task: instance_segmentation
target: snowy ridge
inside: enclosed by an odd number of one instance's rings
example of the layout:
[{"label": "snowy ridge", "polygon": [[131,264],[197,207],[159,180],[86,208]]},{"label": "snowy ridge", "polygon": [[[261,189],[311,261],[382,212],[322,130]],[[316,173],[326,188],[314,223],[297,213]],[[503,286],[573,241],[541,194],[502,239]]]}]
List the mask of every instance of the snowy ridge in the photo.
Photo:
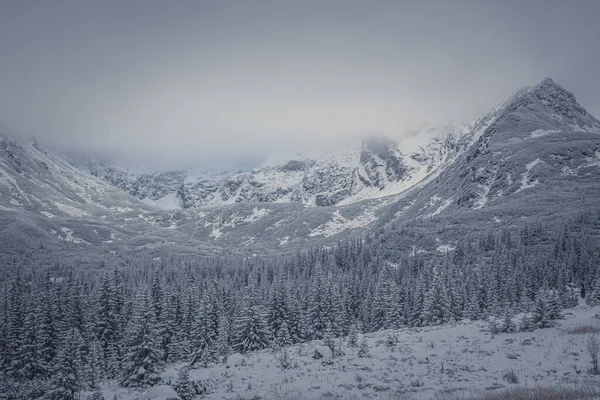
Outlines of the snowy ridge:
[{"label": "snowy ridge", "polygon": [[278,154],[270,157],[251,171],[207,172],[167,171],[139,172],[91,161],[74,161],[87,171],[143,200],[148,204],[165,209],[217,206],[242,202],[296,202],[314,206],[328,206],[349,204],[364,200],[400,194],[413,188],[441,170],[469,147],[478,136],[483,126],[491,121],[491,116],[471,124],[440,128],[428,127],[416,133],[420,141],[403,141],[399,143],[383,137],[373,137],[365,139],[360,146],[341,149],[335,152],[314,157],[301,154]]}]

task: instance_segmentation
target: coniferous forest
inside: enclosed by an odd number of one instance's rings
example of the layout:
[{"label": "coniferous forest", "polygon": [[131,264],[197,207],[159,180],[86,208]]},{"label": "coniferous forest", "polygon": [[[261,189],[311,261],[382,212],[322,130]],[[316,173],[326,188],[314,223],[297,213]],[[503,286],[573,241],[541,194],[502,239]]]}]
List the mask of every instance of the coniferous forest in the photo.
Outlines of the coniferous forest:
[{"label": "coniferous forest", "polygon": [[494,316],[506,319],[521,311],[530,316],[518,328],[504,323],[494,329],[532,330],[552,325],[563,309],[576,305],[581,295],[591,305],[600,300],[600,248],[594,234],[600,215],[591,213],[549,228],[540,223],[528,224],[518,231],[492,230],[461,239],[453,252],[433,254],[409,254],[391,263],[376,240],[366,238],[341,242],[333,248],[314,249],[288,257],[223,257],[181,261],[176,258],[156,260],[132,254],[114,265],[80,270],[66,264],[24,266],[7,258],[2,266],[0,322],[1,391],[6,399],[28,399],[40,396],[50,399],[74,399],[82,390],[93,391],[103,379],[117,380],[123,387],[148,387],[160,381],[160,371],[169,363],[184,362],[197,369],[221,362],[233,353],[244,353],[318,339],[327,341],[356,340],[357,332],[435,325],[466,319],[476,320]]}]

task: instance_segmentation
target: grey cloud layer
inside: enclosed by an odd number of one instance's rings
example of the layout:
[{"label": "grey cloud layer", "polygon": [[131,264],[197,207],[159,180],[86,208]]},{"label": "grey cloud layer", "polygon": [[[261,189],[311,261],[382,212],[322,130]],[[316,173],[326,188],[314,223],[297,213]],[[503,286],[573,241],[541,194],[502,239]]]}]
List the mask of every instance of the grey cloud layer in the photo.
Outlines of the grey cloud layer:
[{"label": "grey cloud layer", "polygon": [[326,146],[374,131],[397,136],[420,122],[443,123],[452,119],[475,117],[519,88],[550,76],[577,94],[579,101],[593,113],[600,114],[600,53],[597,49],[599,4],[595,1],[435,1],[413,2],[387,1],[218,1],[53,1],[9,0],[0,3],[0,122],[15,131],[35,134],[40,140],[63,147],[123,155],[135,153],[140,159],[205,164],[246,162],[280,149]]}]

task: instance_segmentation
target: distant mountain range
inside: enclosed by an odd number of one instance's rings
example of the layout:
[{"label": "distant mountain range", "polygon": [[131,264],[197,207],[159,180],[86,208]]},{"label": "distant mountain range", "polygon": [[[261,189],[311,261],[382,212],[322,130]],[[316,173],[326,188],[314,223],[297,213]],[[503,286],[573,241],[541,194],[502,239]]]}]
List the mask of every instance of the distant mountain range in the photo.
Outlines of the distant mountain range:
[{"label": "distant mountain range", "polygon": [[[535,86],[521,91],[473,123],[458,127],[425,128],[415,136],[427,139],[415,150],[403,150],[402,145],[383,137],[369,137],[356,146],[319,157],[294,156],[265,162],[250,171],[201,174],[184,171],[134,172],[118,166],[77,157],[68,159],[31,142],[0,135],[0,238],[6,246],[43,243],[47,246],[87,246],[109,251],[144,249],[155,254],[164,254],[175,249],[179,252],[218,251],[229,249],[252,253],[260,249],[272,251],[292,250],[301,246],[331,243],[349,236],[369,233],[384,238],[396,235],[392,245],[400,251],[430,251],[451,249],[460,235],[470,231],[524,223],[534,218],[542,219],[579,212],[583,209],[596,207],[600,194],[600,122],[577,103],[573,95],[548,78]],[[411,235],[394,234],[408,226],[412,227]],[[416,235],[415,228],[425,233]]]}]

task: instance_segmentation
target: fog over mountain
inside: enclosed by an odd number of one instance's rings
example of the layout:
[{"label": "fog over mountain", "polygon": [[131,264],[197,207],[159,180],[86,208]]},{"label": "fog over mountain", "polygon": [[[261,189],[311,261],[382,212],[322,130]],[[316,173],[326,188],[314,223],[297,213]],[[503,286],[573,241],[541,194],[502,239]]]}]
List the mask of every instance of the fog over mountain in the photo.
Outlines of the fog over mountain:
[{"label": "fog over mountain", "polygon": [[0,3],[0,123],[14,133],[36,136],[45,145],[95,154],[135,164],[167,165],[178,168],[196,166],[253,167],[273,152],[339,148],[339,144],[352,144],[373,133],[399,138],[422,122],[437,125],[473,120],[512,94],[514,90],[550,76],[577,93],[581,103],[594,113],[600,114],[598,73],[600,57],[596,49],[598,2],[582,0],[574,7],[563,1],[454,2],[442,1],[411,2],[313,1],[291,2],[266,1],[182,2],[174,7],[162,1],[104,1],[93,4],[70,0],[53,1],[9,0]]}]

